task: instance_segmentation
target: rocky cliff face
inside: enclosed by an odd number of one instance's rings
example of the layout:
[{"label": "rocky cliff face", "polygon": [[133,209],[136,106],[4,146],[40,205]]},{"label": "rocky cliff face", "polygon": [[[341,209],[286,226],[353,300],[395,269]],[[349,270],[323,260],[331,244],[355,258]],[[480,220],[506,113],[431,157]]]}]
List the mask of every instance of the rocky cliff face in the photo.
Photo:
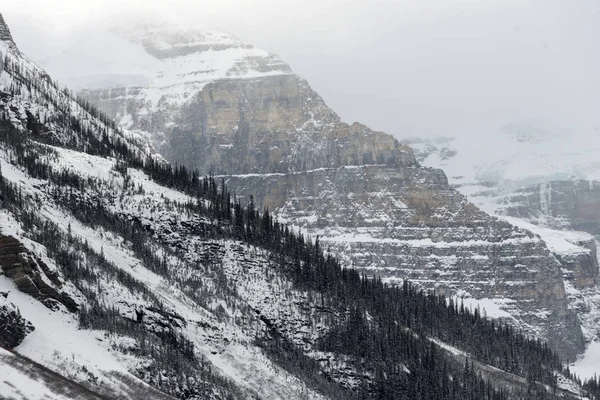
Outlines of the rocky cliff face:
[{"label": "rocky cliff face", "polygon": [[[582,247],[583,251],[575,252],[557,253],[557,257],[563,265],[563,271],[566,281],[573,285],[575,290],[597,293],[599,278],[597,239],[600,240],[600,185],[597,181],[577,180],[555,181],[525,187],[503,197],[501,201],[500,213],[520,218],[563,231],[582,231],[594,236],[574,235],[570,242],[574,245]],[[593,333],[592,338],[597,335]]]},{"label": "rocky cliff face", "polygon": [[600,238],[600,183],[595,181],[579,180],[570,180],[568,181],[554,181],[526,187],[518,190],[513,194],[507,196],[503,201],[505,205],[502,212],[512,216],[528,219],[545,219],[549,225],[557,228],[584,231]]},{"label": "rocky cliff face", "polygon": [[[167,159],[221,175],[237,195],[248,200],[252,194],[259,207],[269,207],[280,220],[295,225],[319,240],[347,265],[396,283],[408,278],[427,288],[434,288],[448,295],[458,294],[490,299],[509,315],[518,326],[547,338],[563,355],[572,359],[584,346],[577,317],[569,310],[559,261],[551,254],[540,238],[482,212],[449,186],[445,174],[440,170],[420,167],[409,147],[400,144],[390,135],[373,131],[361,124],[346,125],[305,82],[280,64],[257,77],[254,63],[246,61],[242,71],[254,71],[253,76],[223,75],[199,85],[182,83],[185,95],[174,101],[173,90],[156,83],[147,87],[89,90],[81,94],[127,127],[148,132]],[[175,42],[157,56],[160,60],[210,56],[209,52],[230,51],[227,45],[212,48],[184,46],[187,50],[174,56]],[[270,65],[275,56],[267,56],[260,63]]]},{"label": "rocky cliff face", "polygon": [[[581,180],[566,180],[562,181],[550,181],[521,188],[499,197],[497,213],[529,221],[546,228],[534,228],[540,230],[543,236],[549,236],[549,241],[553,241],[555,237],[563,237],[567,244],[553,246],[553,252],[562,265],[563,276],[571,308],[578,314],[586,339],[590,342],[596,341],[600,335],[598,322],[600,313],[600,286],[597,242],[600,238],[600,186],[597,181]],[[585,355],[584,358],[594,357],[593,352]]]},{"label": "rocky cliff face", "polygon": [[68,294],[59,291],[63,284],[55,271],[51,271],[49,267],[38,257],[27,251],[21,242],[15,238],[10,236],[0,236],[0,269],[5,276],[12,280],[19,290],[39,300],[51,309],[57,308],[58,304],[62,304],[69,310],[74,312],[78,308],[77,304]]},{"label": "rocky cliff face", "polygon": [[159,152],[171,161],[198,168],[202,171],[220,174],[262,173],[281,173],[347,165],[381,164],[417,165],[412,153],[408,148],[397,143],[391,136],[373,131],[361,124],[346,125],[338,117],[309,86],[306,81],[293,74],[282,74],[258,79],[225,79],[209,83],[179,106],[168,107],[166,97],[160,97],[158,110],[150,111],[145,103],[148,89],[109,89],[100,91],[84,92],[85,97],[117,119],[127,121],[128,126],[152,133]]}]

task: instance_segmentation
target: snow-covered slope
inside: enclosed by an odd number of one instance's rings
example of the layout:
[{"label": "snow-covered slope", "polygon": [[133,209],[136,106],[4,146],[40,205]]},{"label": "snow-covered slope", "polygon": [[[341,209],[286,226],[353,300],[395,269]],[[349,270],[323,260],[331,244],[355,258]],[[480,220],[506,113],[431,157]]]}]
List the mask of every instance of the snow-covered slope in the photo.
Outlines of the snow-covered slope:
[{"label": "snow-covered slope", "polygon": [[[200,221],[198,216],[183,210],[196,199],[154,183],[143,171],[119,167],[128,158],[164,164],[141,139],[106,124],[101,116],[77,103],[66,91],[60,91],[42,70],[23,57],[7,38],[0,42],[0,105],[1,125],[0,168],[2,179],[0,226],[4,272],[0,274],[1,300],[16,305],[23,319],[35,328],[15,350],[20,354],[80,385],[109,398],[167,398],[143,382],[177,396],[209,398],[322,398],[301,380],[272,362],[255,342],[265,332],[264,323],[245,310],[255,297],[251,293],[244,297],[228,295],[226,286],[214,284],[215,272],[197,268],[214,248],[236,247],[236,253],[212,259],[215,269],[227,264],[227,273],[238,276],[240,287],[244,279],[254,282],[252,276],[239,272],[265,252],[231,241],[201,240],[199,236],[187,235],[184,244],[173,226],[195,221],[211,225],[211,221]],[[90,223],[83,215],[75,216],[72,205],[95,201],[99,210],[144,221],[145,226],[157,232],[167,231],[164,238],[143,243],[164,263],[159,273],[148,270],[148,265],[123,237]],[[0,395],[15,393],[24,398],[75,398],[76,393],[65,394],[40,380],[38,385],[20,389],[29,381],[9,355],[3,355]],[[292,296],[295,290],[270,283],[259,295],[283,300],[281,289]],[[187,361],[172,353],[179,346],[193,346]],[[60,176],[80,182],[76,192],[66,191]],[[279,301],[278,310],[295,309],[295,304]],[[187,286],[201,278],[204,285],[194,291]],[[188,255],[175,253],[174,244],[190,250]],[[180,380],[183,369],[189,378]]]},{"label": "snow-covered slope", "polygon": [[[10,158],[4,150],[0,156],[1,171],[5,179],[18,185],[25,201],[20,212],[28,212],[34,199],[46,228],[51,225],[61,234],[72,238],[72,254],[87,262],[89,268],[97,263],[93,261],[99,254],[105,269],[93,272],[89,279],[64,283],[61,289],[75,299],[80,309],[109,309],[125,321],[136,321],[136,312],[143,311],[148,329],[153,330],[180,324],[181,334],[194,345],[202,367],[239,385],[242,394],[264,398],[299,398],[303,396],[318,398],[304,383],[273,364],[260,349],[253,345],[254,336],[248,332],[260,329],[258,321],[246,315],[239,300],[231,301],[210,289],[210,277],[204,279],[206,297],[212,300],[203,307],[198,305],[198,291],[193,297],[174,282],[188,282],[184,276],[177,278],[175,272],[159,274],[151,272],[123,239],[103,229],[89,227],[62,206],[55,186],[50,182],[31,178],[25,171],[8,163]],[[82,317],[71,314],[63,307],[52,310],[41,302],[23,293],[6,276],[0,276],[0,292],[8,293],[7,300],[17,304],[23,317],[34,324],[35,330],[15,349],[21,354],[77,382],[87,383],[91,389],[108,388],[108,395],[130,398],[135,393],[124,390],[140,378],[174,394],[181,390],[170,375],[154,378],[156,363],[149,354],[140,357],[140,341],[118,330],[104,329],[97,325],[91,324],[92,330],[81,330]],[[194,220],[193,216],[179,218],[181,204],[191,200],[182,194],[151,184],[147,176],[133,170],[124,177],[114,173],[115,161],[59,148],[47,147],[54,168],[77,172],[85,179],[91,179],[104,188],[101,192],[79,194],[113,202],[109,192],[122,194],[112,206],[113,211],[155,220],[147,223],[158,231],[163,224],[172,228],[173,221]],[[41,258],[54,272],[65,268],[56,264],[56,255],[40,244],[42,240],[20,222],[21,216],[5,210],[0,214],[0,232],[22,242],[30,252]],[[176,233],[170,233],[169,239],[190,250],[189,260],[201,259],[212,246],[231,246],[228,242],[200,241],[192,236],[187,236],[185,245]],[[226,258],[221,261],[236,274],[248,263]],[[168,260],[169,268],[179,269],[188,264],[184,259],[174,258]],[[237,245],[242,258],[247,259],[246,251],[256,253],[256,249]],[[264,289],[258,290],[261,295],[268,296],[271,291]],[[234,323],[235,319],[246,322],[241,326]],[[19,384],[8,379],[4,384]],[[259,281],[252,280],[257,290]],[[272,290],[284,290],[276,285]],[[58,275],[67,280],[64,272]],[[133,189],[142,187],[143,193]],[[192,386],[190,391],[201,390]]]},{"label": "snow-covered slope", "polygon": [[73,89],[83,89],[120,87],[125,79],[129,84],[137,82],[147,84],[158,89],[172,87],[173,93],[187,84],[193,83],[196,90],[211,81],[224,78],[248,78],[291,73],[289,67],[276,56],[242,41],[231,35],[222,31],[184,28],[174,24],[140,24],[135,26],[110,28],[93,32],[67,48],[60,47],[56,44],[55,52],[43,60],[45,69]]}]

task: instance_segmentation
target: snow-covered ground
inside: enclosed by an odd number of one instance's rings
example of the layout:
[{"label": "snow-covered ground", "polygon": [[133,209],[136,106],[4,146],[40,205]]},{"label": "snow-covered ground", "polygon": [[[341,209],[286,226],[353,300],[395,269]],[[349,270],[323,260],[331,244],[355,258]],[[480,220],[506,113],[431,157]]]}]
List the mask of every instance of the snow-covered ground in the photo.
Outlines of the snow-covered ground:
[{"label": "snow-covered ground", "polygon": [[456,304],[463,304],[468,309],[472,310],[479,309],[482,315],[492,319],[500,318],[508,320],[514,320],[514,316],[501,307],[506,307],[507,303],[515,302],[509,299],[496,298],[492,299],[487,298],[475,299],[469,293],[462,291],[452,297]]},{"label": "snow-covered ground", "polygon": [[519,218],[503,216],[498,217],[514,225],[532,232],[540,236],[546,243],[549,249],[554,253],[561,255],[567,255],[590,254],[590,249],[582,246],[582,243],[594,241],[594,236],[587,233],[579,231],[559,230],[552,229],[531,223]]},{"label": "snow-covered ground", "polygon": [[61,311],[52,311],[38,301],[18,290],[11,281],[0,275],[0,291],[9,292],[7,299],[17,305],[23,317],[29,321],[35,321],[35,330],[26,337],[22,344],[15,349],[21,354],[37,361],[42,364],[55,367],[66,376],[85,381],[89,376],[81,367],[85,365],[89,372],[95,376],[102,377],[113,371],[127,373],[126,369],[118,358],[123,356],[110,351],[110,346],[102,337],[102,333],[91,331],[83,331],[78,328],[78,321],[74,315]]},{"label": "snow-covered ground", "polygon": [[35,399],[62,400],[68,400],[70,399],[58,394],[52,394],[50,388],[42,382],[38,381],[35,376],[32,376],[25,371],[9,363],[14,356],[6,350],[0,348],[0,392],[4,398],[25,399],[33,400]]}]

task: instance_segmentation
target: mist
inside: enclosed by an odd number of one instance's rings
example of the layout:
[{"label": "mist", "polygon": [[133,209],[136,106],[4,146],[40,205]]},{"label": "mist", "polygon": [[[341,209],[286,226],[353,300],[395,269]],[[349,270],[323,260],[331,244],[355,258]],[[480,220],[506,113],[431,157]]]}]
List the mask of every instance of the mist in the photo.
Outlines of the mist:
[{"label": "mist", "polygon": [[[600,45],[600,3],[591,0],[567,1],[549,0],[375,1],[343,0],[241,1],[106,1],[100,2],[16,0],[4,5],[1,10],[21,51],[44,67],[47,60],[97,30],[144,21],[177,21],[183,24],[224,30],[256,46],[278,54],[323,97],[329,106],[348,122],[358,121],[396,136],[463,136],[479,138],[496,134],[502,125],[521,122],[556,134],[592,138],[600,124]],[[68,60],[70,68],[49,69],[49,73],[69,85],[69,79],[85,73],[85,60]]]}]

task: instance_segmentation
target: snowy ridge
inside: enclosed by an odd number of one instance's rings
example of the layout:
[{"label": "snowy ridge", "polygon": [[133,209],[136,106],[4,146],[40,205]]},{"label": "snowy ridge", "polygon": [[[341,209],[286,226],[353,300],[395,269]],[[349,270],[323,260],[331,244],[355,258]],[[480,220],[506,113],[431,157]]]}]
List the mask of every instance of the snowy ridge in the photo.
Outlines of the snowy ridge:
[{"label": "snowy ridge", "polygon": [[139,23],[129,27],[119,27],[112,30],[118,33],[125,37],[129,37],[135,43],[141,43],[149,47],[153,47],[159,50],[165,50],[180,47],[192,47],[199,46],[212,47],[218,49],[226,47],[252,47],[230,34],[222,31],[214,30],[210,30],[190,29],[174,23]]},{"label": "snowy ridge", "polygon": [[[93,76],[122,76],[141,77],[156,86],[166,86],[187,81],[208,81],[225,77],[255,77],[277,73],[282,74],[291,73],[290,68],[276,56],[242,41],[228,33],[220,31],[186,27],[171,23],[164,24],[140,24],[129,27],[114,27],[95,32],[69,48],[60,48],[62,56],[56,58],[54,53],[43,61],[48,70],[74,89],[90,88],[85,78],[90,78],[90,84],[94,81]],[[106,87],[113,87],[119,82],[109,83]],[[189,77],[190,73],[197,78]]]},{"label": "snowy ridge", "polygon": [[[77,90],[86,89],[134,87],[146,87],[135,95],[136,101],[143,103],[152,111],[156,108],[183,104],[207,84],[222,79],[248,79],[269,76],[291,74],[291,68],[277,56],[248,44],[223,31],[188,28],[172,24],[157,25],[142,25],[96,32],[73,48],[61,49],[61,58],[48,58],[45,62],[46,67],[72,88]],[[66,60],[77,63],[76,69],[66,64]],[[65,71],[73,71],[67,76]]]}]

